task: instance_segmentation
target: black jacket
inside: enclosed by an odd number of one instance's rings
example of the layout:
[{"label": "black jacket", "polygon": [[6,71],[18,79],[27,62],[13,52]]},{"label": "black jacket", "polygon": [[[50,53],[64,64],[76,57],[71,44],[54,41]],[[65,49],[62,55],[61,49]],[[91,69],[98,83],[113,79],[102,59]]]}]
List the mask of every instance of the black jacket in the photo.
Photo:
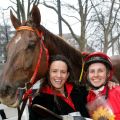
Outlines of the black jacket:
[{"label": "black jacket", "polygon": [[[43,106],[54,112],[59,115],[66,115],[71,112],[79,111],[80,112],[82,116],[87,117],[89,117],[88,112],[86,108],[86,104],[87,100],[86,98],[88,93],[86,89],[86,87],[79,87],[79,88],[74,86],[74,87],[71,85],[67,85],[69,86],[68,89],[70,88],[71,90],[70,94],[69,92],[71,98],[74,105],[74,108],[64,100],[69,98],[66,97],[62,98],[61,96],[57,95],[56,94],[56,98],[58,102],[55,102],[55,98],[53,94],[52,94],[50,89],[48,90],[49,89],[42,90],[44,91],[39,94],[39,95],[35,97],[32,104],[38,104]],[[32,108],[32,106],[30,109],[29,120],[43,120],[41,115],[36,113]],[[72,86],[72,90],[71,88]],[[70,91],[69,89],[68,91]]]}]

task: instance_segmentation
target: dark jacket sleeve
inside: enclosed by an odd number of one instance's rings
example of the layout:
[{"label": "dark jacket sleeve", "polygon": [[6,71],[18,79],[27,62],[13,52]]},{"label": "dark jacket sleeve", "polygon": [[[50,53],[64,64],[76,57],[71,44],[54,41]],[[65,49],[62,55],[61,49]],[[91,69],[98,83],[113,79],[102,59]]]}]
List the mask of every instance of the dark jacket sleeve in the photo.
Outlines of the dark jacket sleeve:
[{"label": "dark jacket sleeve", "polygon": [[76,86],[78,87],[74,86],[74,89],[71,95],[73,99],[74,105],[75,103],[76,110],[80,112],[83,117],[89,117],[89,114],[87,108],[86,109],[87,100],[88,90],[87,92],[86,86]]},{"label": "dark jacket sleeve", "polygon": [[38,114],[32,107],[34,104],[39,104],[40,101],[39,96],[37,96],[33,99],[32,104],[29,108],[29,120],[43,120],[43,117]]},{"label": "dark jacket sleeve", "polygon": [[[40,120],[39,118],[41,117],[39,116],[38,115],[32,108],[32,106],[30,106],[29,109],[29,120]],[[42,117],[41,119],[42,120]]]},{"label": "dark jacket sleeve", "polygon": [[32,106],[30,107],[29,108],[29,120],[53,120],[53,118],[51,119],[52,118],[47,118],[47,116],[43,117],[45,116],[41,113],[41,114],[36,112],[32,107],[34,104],[37,104],[47,108],[48,109],[54,111],[50,108],[54,108],[53,101],[52,103],[53,99],[51,100],[49,96],[50,95],[45,94],[47,95],[43,94],[45,95],[42,94],[40,94],[34,98],[32,102]]}]

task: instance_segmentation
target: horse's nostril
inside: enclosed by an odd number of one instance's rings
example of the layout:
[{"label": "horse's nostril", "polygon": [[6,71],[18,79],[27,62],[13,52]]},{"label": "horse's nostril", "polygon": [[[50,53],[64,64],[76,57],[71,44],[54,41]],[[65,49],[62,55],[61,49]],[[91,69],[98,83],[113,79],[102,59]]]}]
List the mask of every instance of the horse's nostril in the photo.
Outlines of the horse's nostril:
[{"label": "horse's nostril", "polygon": [[11,87],[7,85],[5,90],[6,92],[10,91]]},{"label": "horse's nostril", "polygon": [[2,86],[0,89],[0,96],[4,97],[8,95],[8,94],[12,94],[11,89],[13,88],[11,86],[7,85],[6,86]]}]

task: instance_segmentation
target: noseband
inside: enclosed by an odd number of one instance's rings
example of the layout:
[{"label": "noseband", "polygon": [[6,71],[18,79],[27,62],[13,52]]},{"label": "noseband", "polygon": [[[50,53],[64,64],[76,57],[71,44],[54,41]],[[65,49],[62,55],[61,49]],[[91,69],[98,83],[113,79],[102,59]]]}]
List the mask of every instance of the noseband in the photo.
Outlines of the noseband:
[{"label": "noseband", "polygon": [[32,100],[32,96],[30,95],[32,95],[32,91],[31,87],[37,82],[35,78],[36,78],[38,71],[40,67],[42,54],[43,53],[43,49],[45,50],[46,58],[47,59],[46,62],[46,66],[48,69],[48,65],[49,55],[48,50],[44,44],[43,40],[44,42],[44,39],[43,32],[39,32],[38,29],[33,29],[32,27],[28,26],[21,26],[17,28],[16,27],[16,31],[26,30],[34,32],[36,32],[36,33],[40,40],[41,44],[41,46],[39,52],[38,60],[33,74],[30,81],[31,82],[25,83],[25,87],[26,91],[25,92],[20,99],[20,104],[23,100],[23,103],[21,109],[22,110],[18,109],[18,120],[21,120],[21,117],[23,112],[28,99],[29,97],[29,102],[31,105]]}]

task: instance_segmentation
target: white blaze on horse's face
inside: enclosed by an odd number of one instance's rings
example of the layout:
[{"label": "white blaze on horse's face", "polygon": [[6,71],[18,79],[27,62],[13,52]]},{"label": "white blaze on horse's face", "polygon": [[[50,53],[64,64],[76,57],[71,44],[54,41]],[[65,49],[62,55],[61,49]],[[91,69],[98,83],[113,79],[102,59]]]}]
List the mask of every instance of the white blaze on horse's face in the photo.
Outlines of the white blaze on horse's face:
[{"label": "white blaze on horse's face", "polygon": [[16,44],[21,40],[21,35],[20,33],[15,41],[15,45]]}]

